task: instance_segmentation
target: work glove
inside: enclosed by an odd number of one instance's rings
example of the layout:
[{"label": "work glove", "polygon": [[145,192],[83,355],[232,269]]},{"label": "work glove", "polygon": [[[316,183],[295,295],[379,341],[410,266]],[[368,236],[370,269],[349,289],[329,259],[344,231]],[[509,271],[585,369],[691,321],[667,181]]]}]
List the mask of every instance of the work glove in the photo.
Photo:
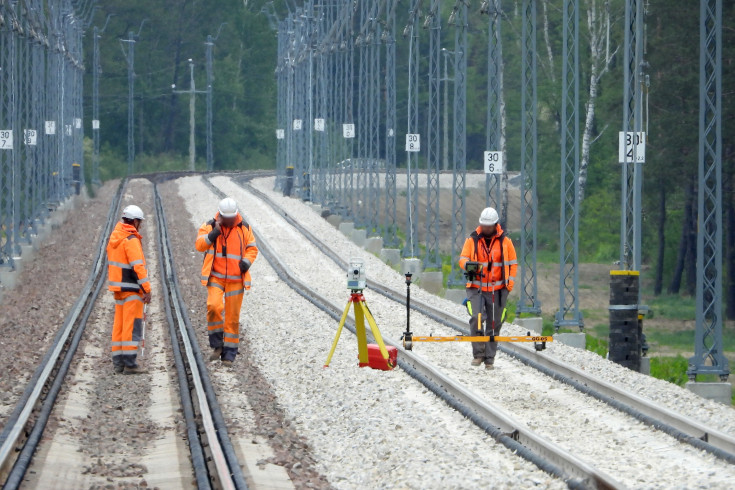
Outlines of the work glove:
[{"label": "work glove", "polygon": [[472,310],[472,306],[471,301],[467,298],[465,299],[464,299],[462,304],[465,306],[468,313],[470,317],[473,315]]},{"label": "work glove", "polygon": [[240,260],[239,265],[240,270],[241,274],[245,274],[249,269],[251,265],[252,264],[248,261],[244,260]]},{"label": "work glove", "polygon": [[507,289],[509,293],[512,292],[514,285],[514,281],[509,281],[506,286],[506,290]]},{"label": "work glove", "polygon": [[218,222],[208,234],[208,239],[210,243],[214,243],[219,235],[221,234],[221,229],[218,225]]},{"label": "work glove", "polygon": [[144,292],[142,296],[142,300],[144,304],[149,304],[151,301],[151,293],[149,292]]}]

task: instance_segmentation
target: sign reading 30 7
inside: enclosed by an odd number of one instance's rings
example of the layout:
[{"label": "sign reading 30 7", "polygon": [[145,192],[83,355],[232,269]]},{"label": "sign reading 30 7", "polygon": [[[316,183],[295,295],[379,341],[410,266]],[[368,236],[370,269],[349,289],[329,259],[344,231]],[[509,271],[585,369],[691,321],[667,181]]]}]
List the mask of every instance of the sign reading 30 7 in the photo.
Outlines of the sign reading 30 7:
[{"label": "sign reading 30 7", "polygon": [[0,130],[0,150],[13,150],[13,130],[8,130],[2,129],[4,130]]}]

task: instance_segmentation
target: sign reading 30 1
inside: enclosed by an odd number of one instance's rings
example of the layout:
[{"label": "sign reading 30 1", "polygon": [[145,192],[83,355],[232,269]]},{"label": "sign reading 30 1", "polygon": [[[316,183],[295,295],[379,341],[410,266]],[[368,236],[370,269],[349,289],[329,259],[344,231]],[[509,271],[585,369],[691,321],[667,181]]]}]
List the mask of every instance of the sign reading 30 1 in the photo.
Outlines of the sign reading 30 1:
[{"label": "sign reading 30 1", "polygon": [[484,151],[484,170],[486,174],[503,174],[503,151]]}]

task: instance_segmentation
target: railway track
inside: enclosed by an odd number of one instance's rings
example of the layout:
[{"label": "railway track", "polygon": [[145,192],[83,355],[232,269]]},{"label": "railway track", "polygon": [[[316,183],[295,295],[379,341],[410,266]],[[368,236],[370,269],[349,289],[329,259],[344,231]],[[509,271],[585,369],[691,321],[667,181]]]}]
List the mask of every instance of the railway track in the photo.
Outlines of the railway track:
[{"label": "railway track", "polygon": [[[731,464],[735,464],[735,438],[698,421],[669,409],[582,371],[545,353],[533,351],[519,344],[499,344],[499,350],[538,371],[612,407],[644,423],[673,437],[679,441],[712,454],[718,458]],[[249,179],[238,183],[244,188],[269,206],[339,267],[346,270],[348,263],[327,245],[286,212],[267,195],[250,184]],[[412,298],[411,309],[422,314],[453,330],[465,335],[469,334],[466,321],[421,300]],[[400,303],[405,301],[405,293],[391,288],[387,285],[368,278],[367,283],[370,289],[389,299]]]},{"label": "railway track", "polygon": [[173,261],[166,217],[157,187],[154,183],[154,197],[158,234],[158,242],[162,283],[166,314],[171,339],[176,339],[172,346],[179,382],[179,391],[185,419],[191,457],[198,488],[246,489],[247,485],[229,436],[224,418],[218,402],[182,296]]},{"label": "railway track", "polygon": [[[625,488],[620,482],[531,430],[501,407],[483,399],[421,357],[403,349],[399,341],[383,335],[384,342],[398,349],[398,364],[400,368],[425,386],[452,407],[464,415],[494,439],[544,471],[565,481],[570,488]],[[284,281],[296,292],[338,322],[341,317],[343,308],[326,298],[292,272],[265,237],[255,228],[256,239],[261,253]],[[204,182],[214,194],[221,198],[226,195],[207,178],[203,177]],[[354,333],[354,323],[348,319],[347,328]]]},{"label": "railway track", "polygon": [[90,275],[73,307],[67,315],[53,342],[29,382],[22,396],[7,421],[0,436],[0,482],[3,482],[3,488],[17,488],[20,484],[38,445],[65,378],[99,294],[106,281],[106,256],[104,250],[105,244],[117,219],[117,214],[126,182],[122,180],[112,201],[100,239]]},{"label": "railway track", "polygon": [[[192,472],[198,488],[247,489],[247,484],[227,432],[227,428],[205,365],[181,295],[172,256],[164,210],[154,181],[155,216],[157,223],[157,242],[163,301],[171,340],[175,339],[171,346],[176,368],[179,392],[189,448]],[[8,420],[0,436],[0,482],[3,488],[14,489],[21,485],[36,452],[58,396],[67,381],[66,376],[100,292],[106,283],[107,276],[105,246],[112,229],[117,221],[120,204],[127,180],[120,183],[111,205],[97,249],[92,271],[81,293]],[[167,176],[153,176],[152,180],[161,180]]]}]

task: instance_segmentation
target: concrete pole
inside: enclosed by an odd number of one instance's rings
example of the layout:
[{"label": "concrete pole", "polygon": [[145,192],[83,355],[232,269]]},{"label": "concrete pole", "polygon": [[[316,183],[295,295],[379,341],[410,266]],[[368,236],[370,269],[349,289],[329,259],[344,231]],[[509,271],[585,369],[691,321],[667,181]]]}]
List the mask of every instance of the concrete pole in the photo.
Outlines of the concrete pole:
[{"label": "concrete pole", "polygon": [[190,126],[189,149],[189,159],[190,161],[189,170],[195,171],[195,161],[196,157],[195,140],[195,92],[194,69],[194,65],[192,59],[189,59],[190,75],[190,102],[189,106],[190,114],[189,122]]}]

